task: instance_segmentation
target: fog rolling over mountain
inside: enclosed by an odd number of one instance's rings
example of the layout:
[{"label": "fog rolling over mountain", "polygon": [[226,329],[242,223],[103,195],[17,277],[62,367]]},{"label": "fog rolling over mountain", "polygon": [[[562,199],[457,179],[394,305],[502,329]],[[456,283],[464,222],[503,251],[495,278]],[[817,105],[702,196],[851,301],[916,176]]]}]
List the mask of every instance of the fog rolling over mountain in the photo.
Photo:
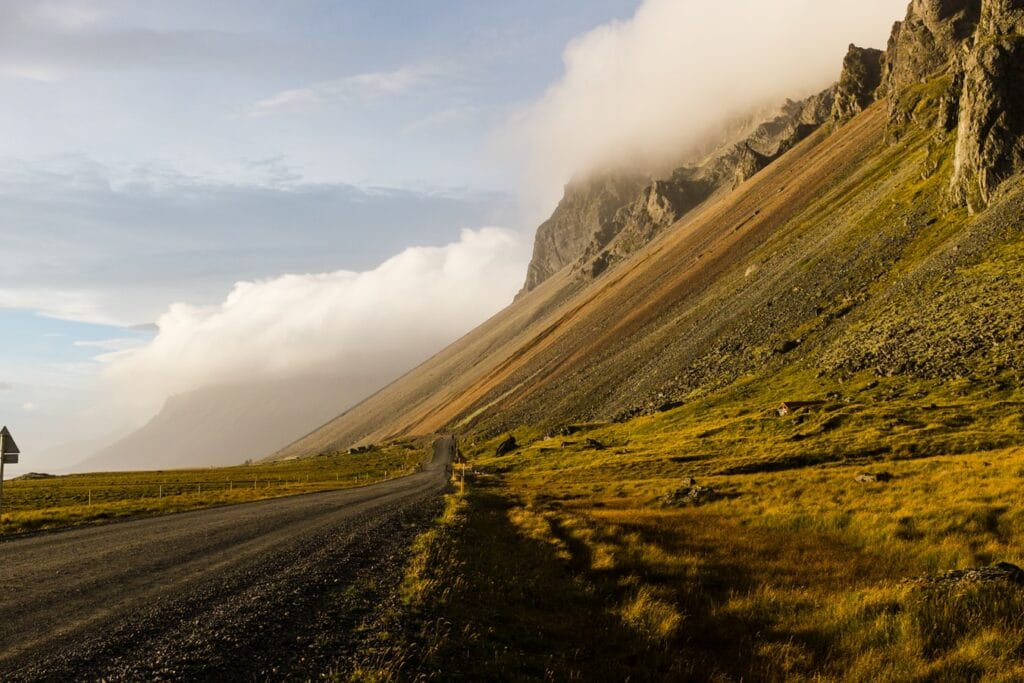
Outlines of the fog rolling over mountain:
[{"label": "fog rolling over mountain", "polygon": [[442,247],[412,247],[369,271],[286,276],[261,282],[242,282],[217,306],[176,305],[160,319],[157,337],[146,345],[112,355],[106,373],[114,401],[110,410],[150,418],[143,427],[82,462],[76,469],[136,469],[233,464],[267,455],[309,431],[419,363],[511,300],[525,269],[525,254],[513,232],[496,228],[463,231],[459,241]]},{"label": "fog rolling over mountain", "polygon": [[206,387],[169,399],[161,411],[141,428],[114,443],[99,450],[75,466],[75,471],[107,471],[232,465],[263,457],[268,451],[284,446],[295,436],[312,430],[375,389],[381,380],[378,375],[340,377],[323,374],[319,376],[248,384]]},{"label": "fog rolling over mountain", "polygon": [[[570,183],[560,206],[539,231],[524,290],[516,303],[417,369],[278,455],[303,455],[404,435],[453,430],[488,436],[525,424],[553,430],[569,422],[624,419],[737,384],[799,371],[837,382],[855,372],[914,377],[972,376],[981,381],[1012,382],[1022,371],[1021,308],[1000,302],[1013,291],[987,286],[979,262],[1011,279],[1020,273],[1013,242],[1021,229],[1024,110],[1019,100],[1024,7],[1012,0],[914,0],[883,51],[850,46],[845,59],[835,64],[836,85],[810,99],[785,105],[780,114],[744,138],[725,140],[718,151],[647,182],[630,172],[607,171]],[[979,334],[998,354],[981,353]]]}]

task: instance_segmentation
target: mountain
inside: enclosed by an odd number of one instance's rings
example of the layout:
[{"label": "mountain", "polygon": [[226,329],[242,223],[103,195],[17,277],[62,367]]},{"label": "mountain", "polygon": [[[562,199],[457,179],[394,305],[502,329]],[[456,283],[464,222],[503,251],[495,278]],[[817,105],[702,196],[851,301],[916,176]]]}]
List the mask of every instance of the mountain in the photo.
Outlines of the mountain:
[{"label": "mountain", "polygon": [[1024,5],[1020,0],[914,0],[883,51],[850,47],[836,86],[806,101],[788,103],[777,116],[738,139],[725,140],[711,155],[652,180],[610,171],[572,182],[554,214],[540,229],[525,288],[513,304],[427,362],[312,433],[279,451],[275,457],[310,454],[410,434],[452,431],[494,435],[523,423],[551,430],[572,422],[622,419],[751,381],[770,383],[783,373],[809,373],[839,385],[855,373],[967,379],[977,385],[1019,382],[1024,368],[1024,312],[1015,302],[1021,290],[1024,256],[1020,243],[1024,197],[1023,89]]},{"label": "mountain", "polygon": [[72,468],[79,471],[158,469],[242,464],[244,460],[259,458],[281,447],[297,436],[309,432],[373,389],[372,380],[334,377],[304,377],[282,381],[208,387],[170,398],[159,413],[142,427],[114,443],[97,451]]}]

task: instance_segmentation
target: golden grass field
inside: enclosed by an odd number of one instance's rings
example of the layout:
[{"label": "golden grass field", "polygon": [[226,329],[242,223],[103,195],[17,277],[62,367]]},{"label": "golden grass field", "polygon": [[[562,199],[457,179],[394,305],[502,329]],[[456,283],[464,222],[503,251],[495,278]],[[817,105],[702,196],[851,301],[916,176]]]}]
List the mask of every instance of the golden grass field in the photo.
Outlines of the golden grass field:
[{"label": "golden grass field", "polygon": [[[406,578],[404,613],[394,615],[388,638],[355,675],[360,679],[403,679],[413,674],[439,680],[481,680],[500,672],[512,678],[571,680],[863,681],[1024,680],[1024,589],[1006,581],[937,585],[916,580],[950,570],[1008,562],[1024,565],[1024,415],[1018,389],[855,376],[819,410],[780,417],[770,396],[802,386],[815,396],[813,379],[796,375],[690,401],[680,409],[619,424],[590,425],[570,436],[547,436],[525,428],[514,432],[523,447],[501,458],[493,455],[500,438],[461,445],[470,461],[465,495],[453,494],[438,527],[421,538]],[[664,506],[662,497],[680,486],[686,476],[722,495],[705,505]],[[859,483],[857,474],[891,472],[889,482]],[[410,621],[418,626],[396,640],[394,624]]]},{"label": "golden grass field", "polygon": [[426,442],[408,440],[383,445],[361,453],[338,453],[308,458],[217,468],[77,474],[50,478],[7,481],[4,485],[3,513],[0,517],[0,533],[7,534],[98,522],[134,516],[160,514],[304,493],[360,486],[413,472],[429,457]]}]

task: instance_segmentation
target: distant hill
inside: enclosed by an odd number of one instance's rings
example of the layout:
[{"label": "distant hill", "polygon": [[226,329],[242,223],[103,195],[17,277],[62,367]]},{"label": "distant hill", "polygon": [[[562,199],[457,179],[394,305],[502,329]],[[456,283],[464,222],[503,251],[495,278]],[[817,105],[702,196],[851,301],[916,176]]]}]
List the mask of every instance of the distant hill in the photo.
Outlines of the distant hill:
[{"label": "distant hill", "polygon": [[653,180],[612,172],[571,182],[562,203],[540,230],[524,290],[515,303],[416,369],[307,436],[278,451],[277,457],[309,454],[397,436],[450,430],[491,436],[521,423],[555,428],[570,422],[621,419],[756,377],[768,383],[776,373],[794,368],[839,382],[856,373],[968,379],[976,382],[1019,383],[1024,374],[1024,310],[1022,306],[1024,171],[1024,8],[1004,0],[914,0],[883,51],[851,47],[834,87],[804,103],[792,103],[744,138],[724,140],[715,153]]},{"label": "distant hill", "polygon": [[324,376],[283,381],[212,387],[205,388],[169,399],[159,414],[138,430],[89,456],[74,467],[75,471],[128,470],[230,465],[262,457],[315,428],[373,389],[371,380]]}]

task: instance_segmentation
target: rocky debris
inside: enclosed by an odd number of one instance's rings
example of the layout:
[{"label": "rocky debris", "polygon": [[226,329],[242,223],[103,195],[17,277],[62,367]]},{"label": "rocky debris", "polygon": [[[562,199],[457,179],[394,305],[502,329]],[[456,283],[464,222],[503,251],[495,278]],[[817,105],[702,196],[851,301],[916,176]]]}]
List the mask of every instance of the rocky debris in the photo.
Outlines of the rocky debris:
[{"label": "rocky debris", "polygon": [[883,483],[891,481],[894,477],[891,473],[884,471],[880,472],[874,473],[859,473],[854,478],[857,483]]},{"label": "rocky debris", "polygon": [[500,457],[512,452],[518,448],[518,443],[513,435],[509,435],[506,439],[499,444],[496,450],[496,456]]},{"label": "rocky debris", "polygon": [[658,412],[667,412],[675,409],[680,407],[684,405],[684,401],[668,401],[659,405],[656,410]]},{"label": "rocky debris", "polygon": [[977,568],[956,569],[937,575],[908,579],[907,583],[929,587],[946,586],[999,581],[1024,586],[1024,570],[1013,564],[1006,562],[1000,562],[989,567]]},{"label": "rocky debris", "polygon": [[585,446],[590,449],[597,450],[603,450],[607,447],[601,441],[592,438],[588,438],[585,443]]},{"label": "rocky debris", "polygon": [[875,101],[875,94],[881,84],[884,52],[874,48],[861,48],[851,44],[844,59],[842,72],[837,86],[831,115],[833,119],[840,120],[860,113]]},{"label": "rocky debris", "polygon": [[1024,170],[1024,100],[1021,89],[1024,78],[1024,4],[1017,0],[985,0],[972,49],[964,60],[956,145],[950,191],[952,202],[958,206],[965,206],[972,212],[980,211],[988,205],[994,192],[1003,181]]},{"label": "rocky debris", "polygon": [[693,487],[697,485],[697,480],[692,477],[684,477],[680,483],[682,487]]},{"label": "rocky debris", "polygon": [[661,497],[661,502],[664,507],[678,507],[686,505],[700,505],[720,499],[721,495],[709,487],[697,485],[685,485]]}]

